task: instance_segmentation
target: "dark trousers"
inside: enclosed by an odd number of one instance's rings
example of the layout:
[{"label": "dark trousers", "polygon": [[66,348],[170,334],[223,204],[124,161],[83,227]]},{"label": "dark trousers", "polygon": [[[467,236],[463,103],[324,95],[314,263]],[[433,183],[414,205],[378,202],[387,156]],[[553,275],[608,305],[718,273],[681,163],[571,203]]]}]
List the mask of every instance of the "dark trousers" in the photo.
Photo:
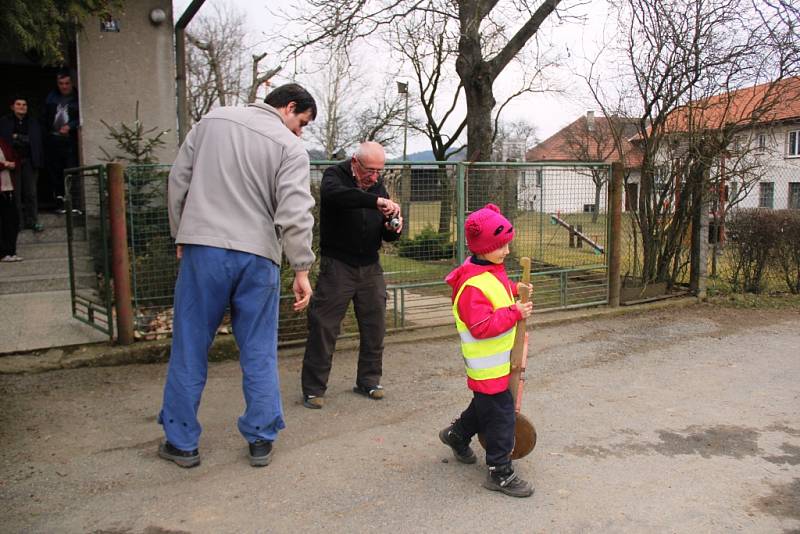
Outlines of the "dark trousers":
[{"label": "dark trousers", "polygon": [[65,189],[64,182],[64,170],[70,168],[78,167],[78,159],[76,142],[72,137],[68,136],[52,135],[47,135],[46,146],[46,162],[49,178],[49,184],[51,196],[55,198],[64,196]]},{"label": "dark trousers", "polygon": [[515,410],[513,398],[509,389],[500,393],[491,395],[473,392],[473,398],[470,404],[457,421],[455,430],[466,439],[470,439],[478,433],[483,434],[486,446],[486,465],[491,466],[499,466],[511,463],[510,455],[513,449],[515,436]]},{"label": "dark trousers", "polygon": [[14,191],[0,192],[0,258],[7,256],[11,256],[16,255],[17,238],[19,231],[19,220]]},{"label": "dark trousers", "polygon": [[360,341],[356,385],[370,387],[378,385],[382,374],[382,360],[385,329],[386,289],[383,272],[378,262],[364,267],[354,267],[332,258],[323,256],[320,262],[320,273],[308,310],[308,333],[301,377],[302,390],[305,395],[323,396],[326,391],[337,337],[340,331],[341,323],[352,299],[359,329]]},{"label": "dark trousers", "polygon": [[17,167],[17,176],[16,201],[19,215],[19,219],[23,228],[32,228],[38,221],[38,195],[37,191],[38,171],[29,159],[25,159]]}]

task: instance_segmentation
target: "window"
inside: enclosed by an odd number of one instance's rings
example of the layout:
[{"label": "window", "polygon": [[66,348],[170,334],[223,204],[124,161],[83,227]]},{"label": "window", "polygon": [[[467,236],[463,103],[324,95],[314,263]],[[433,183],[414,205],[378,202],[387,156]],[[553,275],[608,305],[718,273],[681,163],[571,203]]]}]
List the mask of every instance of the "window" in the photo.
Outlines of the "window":
[{"label": "window", "polygon": [[535,174],[535,185],[540,188],[542,187],[543,171],[542,169],[536,169]]},{"label": "window", "polygon": [[586,213],[594,213],[596,210],[596,205],[594,204],[584,204],[583,207],[583,212]]},{"label": "window", "polygon": [[759,207],[772,209],[774,202],[774,183],[770,182],[760,182],[759,199]]},{"label": "window", "polygon": [[738,182],[731,182],[729,187],[728,202],[735,202],[739,200],[738,197],[739,186]]},{"label": "window", "polygon": [[762,133],[758,135],[757,140],[757,146],[760,151],[764,151],[766,148],[766,134]]},{"label": "window", "polygon": [[795,131],[791,131],[788,133],[788,137],[787,156],[800,156],[800,129]]},{"label": "window", "polygon": [[789,182],[788,209],[793,209],[800,210],[800,182]]}]

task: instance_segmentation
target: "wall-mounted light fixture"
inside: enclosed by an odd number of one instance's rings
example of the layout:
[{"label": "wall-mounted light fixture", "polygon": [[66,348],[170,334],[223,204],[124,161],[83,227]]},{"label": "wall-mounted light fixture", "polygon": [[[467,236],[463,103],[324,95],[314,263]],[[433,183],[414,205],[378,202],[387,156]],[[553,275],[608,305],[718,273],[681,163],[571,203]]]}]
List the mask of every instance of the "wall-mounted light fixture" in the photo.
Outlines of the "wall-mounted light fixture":
[{"label": "wall-mounted light fixture", "polygon": [[149,18],[152,24],[158,26],[166,20],[166,14],[164,10],[160,8],[153,8],[149,14]]}]

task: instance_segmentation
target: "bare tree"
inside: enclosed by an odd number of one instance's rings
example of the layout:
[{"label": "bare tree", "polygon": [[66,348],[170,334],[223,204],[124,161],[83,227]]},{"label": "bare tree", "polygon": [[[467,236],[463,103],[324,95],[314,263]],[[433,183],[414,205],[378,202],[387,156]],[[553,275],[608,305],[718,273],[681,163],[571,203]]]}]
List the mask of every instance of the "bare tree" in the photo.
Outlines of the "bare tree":
[{"label": "bare tree", "polygon": [[[629,117],[638,117],[638,139],[643,151],[639,205],[635,215],[642,241],[642,277],[645,282],[664,281],[673,284],[689,262],[684,247],[690,228],[697,230],[707,209],[711,182],[734,137],[769,117],[769,113],[780,100],[780,80],[797,72],[797,35],[786,6],[754,3],[749,0],[679,0],[667,3],[648,0],[624,0],[617,6],[623,42],[621,48],[626,61],[627,78],[621,84],[634,88],[633,95],[622,95]],[[589,74],[590,85],[601,107],[610,107],[602,95],[598,76]],[[701,246],[699,233],[693,232],[691,237],[694,247]],[[766,81],[757,91],[742,89]]]},{"label": "bare tree", "polygon": [[468,158],[473,161],[491,158],[493,127],[492,112],[496,104],[494,85],[497,78],[538,31],[544,21],[556,10],[562,0],[544,0],[534,5],[528,1],[442,0],[310,0],[304,10],[287,16],[304,23],[308,37],[290,46],[292,53],[339,38],[344,38],[351,42],[369,36],[403,18],[420,14],[438,14],[458,23],[455,67],[466,97]]},{"label": "bare tree", "polygon": [[[191,30],[186,33],[189,44],[187,48],[188,92],[189,115],[192,121],[197,122],[214,107],[254,102],[259,88],[264,85],[268,85],[271,78],[281,70],[280,66],[261,70],[260,64],[266,57],[265,53],[246,55],[246,19],[243,13],[228,5],[221,7],[214,5],[212,13],[198,18],[191,23]],[[250,80],[246,79],[249,62]]]},{"label": "bare tree", "polygon": [[228,6],[219,8],[215,4],[213,14],[202,16],[195,20],[187,34],[187,39],[190,45],[187,50],[188,90],[188,100],[190,116],[193,122],[197,122],[204,115],[214,107],[238,103],[242,94],[245,63],[242,53],[245,47],[245,19],[244,14]]},{"label": "bare tree", "polygon": [[[335,46],[326,57],[324,67],[316,76],[322,81],[314,88],[318,98],[319,116],[310,128],[312,138],[322,146],[326,158],[332,159],[335,155],[352,149],[359,143],[365,141],[376,141],[388,148],[394,145],[400,137],[404,107],[402,99],[390,89],[393,85],[391,80],[382,80],[383,92],[370,100],[362,98],[367,88],[359,66],[353,63],[348,50],[342,46]],[[371,84],[374,78],[367,78]]]},{"label": "bare tree", "polygon": [[[425,12],[403,18],[396,21],[387,40],[394,51],[409,64],[414,75],[415,92],[424,117],[413,129],[427,137],[430,143],[433,156],[436,161],[447,161],[450,157],[466,148],[460,138],[467,125],[466,115],[457,111],[458,100],[463,93],[463,86],[459,83],[451,95],[447,95],[450,69],[454,72],[454,63],[456,51],[453,43],[456,38],[449,27],[447,14]],[[439,108],[444,93],[446,101],[443,110]]]}]

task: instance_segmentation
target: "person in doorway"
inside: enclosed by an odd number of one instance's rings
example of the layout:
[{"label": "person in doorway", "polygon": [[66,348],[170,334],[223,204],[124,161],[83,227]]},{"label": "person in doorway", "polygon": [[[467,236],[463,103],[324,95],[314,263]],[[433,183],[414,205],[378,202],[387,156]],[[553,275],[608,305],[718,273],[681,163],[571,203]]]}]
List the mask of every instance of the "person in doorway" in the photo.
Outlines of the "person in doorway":
[{"label": "person in doorway", "polygon": [[79,163],[78,152],[78,138],[79,112],[77,91],[74,86],[72,76],[68,70],[60,70],[56,77],[57,88],[48,94],[45,103],[45,161],[49,178],[50,193],[55,203],[57,213],[63,213],[63,206],[65,190],[64,185],[64,169],[77,167]]},{"label": "person in doorway", "polygon": [[467,385],[474,395],[471,403],[453,423],[439,433],[440,441],[449,446],[458,462],[472,464],[478,460],[470,445],[471,438],[480,432],[485,439],[488,474],[483,487],[515,497],[529,497],[533,492],[531,485],[519,477],[512,466],[511,457],[515,436],[515,406],[509,387],[511,349],[514,344],[517,321],[532,314],[532,303],[514,302],[520,285],[510,283],[502,263],[509,252],[509,244],[514,236],[514,228],[493,203],[470,214],[465,223],[465,234],[468,247],[473,255],[444,279],[452,288],[453,313],[461,341],[463,359],[466,367]]},{"label": "person in doorway", "polygon": [[242,107],[221,107],[210,112],[196,124],[184,141],[168,178],[169,225],[176,242],[180,266],[175,289],[172,347],[159,419],[167,439],[158,447],[159,456],[182,467],[194,467],[201,461],[198,445],[201,429],[197,414],[207,375],[209,349],[226,309],[230,306],[233,330],[240,351],[245,409],[238,421],[238,429],[248,443],[249,463],[257,468],[269,464],[278,432],[285,427],[278,377],[277,338],[280,289],[280,265],[283,252],[294,272],[294,311],[301,311],[307,307],[312,292],[307,273],[316,258],[311,249],[314,200],[310,191],[309,157],[300,139],[303,128],[316,117],[317,107],[313,97],[298,84],[286,84],[271,91],[263,102]]},{"label": "person in doorway", "polygon": [[381,385],[383,349],[385,330],[386,288],[379,260],[379,251],[383,241],[396,241],[400,236],[403,224],[399,205],[392,201],[379,178],[385,164],[384,148],[376,142],[363,142],[351,158],[326,169],[320,186],[320,273],[308,312],[308,334],[301,375],[304,407],[318,409],[323,407],[337,337],[349,303],[353,302],[360,335],[359,357],[354,391],[374,400],[383,399],[384,391]]},{"label": "person in doorway", "polygon": [[38,219],[38,186],[39,172],[43,165],[43,153],[41,131],[38,123],[30,118],[28,112],[28,99],[23,96],[15,96],[11,103],[11,114],[0,118],[0,137],[10,143],[17,157],[16,180],[16,198],[19,214],[19,218],[24,228],[40,232],[44,229]]},{"label": "person in doorway", "polygon": [[0,138],[0,262],[18,262],[23,260],[16,253],[17,238],[19,230],[19,224],[18,211],[15,198],[15,170],[17,166],[14,153],[10,145],[4,139]]}]

